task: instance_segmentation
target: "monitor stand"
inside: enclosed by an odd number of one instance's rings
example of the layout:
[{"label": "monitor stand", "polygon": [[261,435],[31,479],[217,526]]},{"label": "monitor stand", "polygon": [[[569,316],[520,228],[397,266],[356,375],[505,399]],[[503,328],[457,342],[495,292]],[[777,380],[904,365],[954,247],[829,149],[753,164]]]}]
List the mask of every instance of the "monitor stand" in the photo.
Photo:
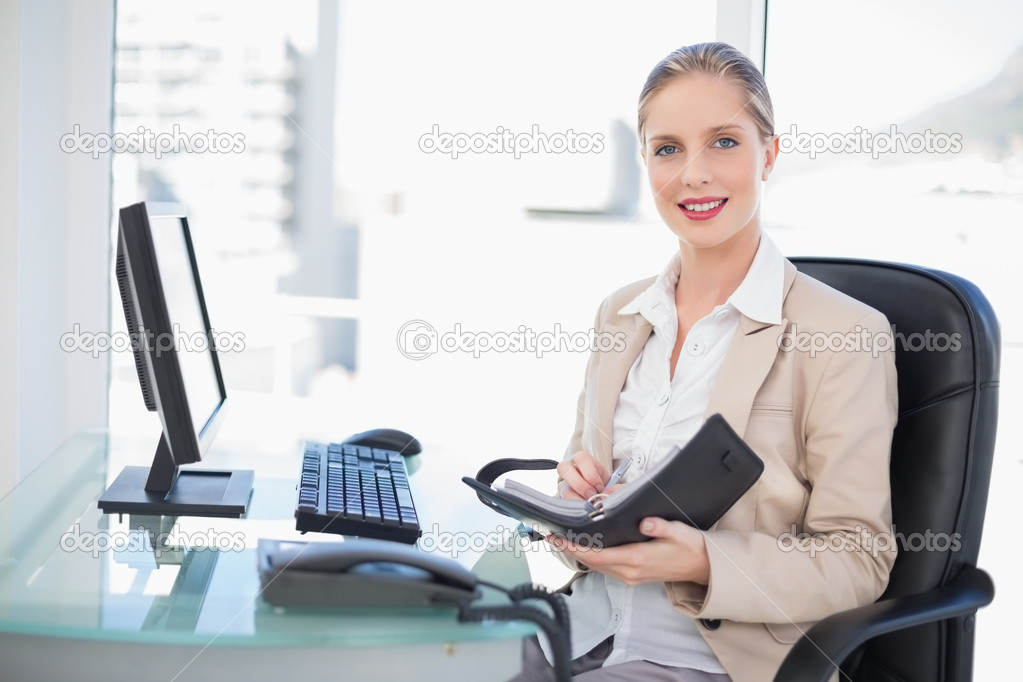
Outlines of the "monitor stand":
[{"label": "monitor stand", "polygon": [[124,468],[99,500],[98,505],[102,513],[127,513],[172,516],[230,517],[237,518],[246,514],[253,486],[254,472],[250,470],[183,469],[175,465],[166,438],[163,433],[151,467],[129,466]]}]

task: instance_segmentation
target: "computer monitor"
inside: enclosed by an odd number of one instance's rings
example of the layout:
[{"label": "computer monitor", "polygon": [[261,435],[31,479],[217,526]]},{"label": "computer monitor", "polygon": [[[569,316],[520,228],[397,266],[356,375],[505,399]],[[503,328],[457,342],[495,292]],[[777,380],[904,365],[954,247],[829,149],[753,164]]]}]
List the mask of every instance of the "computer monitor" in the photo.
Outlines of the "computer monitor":
[{"label": "computer monitor", "polygon": [[252,489],[253,471],[245,470],[182,469],[182,465],[199,462],[208,449],[224,419],[227,408],[227,397],[186,215],[181,205],[143,202],[120,209],[115,274],[133,350],[138,378],[147,409],[158,412],[163,429],[151,466],[126,466],[98,501],[103,513],[130,513],[151,515],[237,517],[245,515]]}]

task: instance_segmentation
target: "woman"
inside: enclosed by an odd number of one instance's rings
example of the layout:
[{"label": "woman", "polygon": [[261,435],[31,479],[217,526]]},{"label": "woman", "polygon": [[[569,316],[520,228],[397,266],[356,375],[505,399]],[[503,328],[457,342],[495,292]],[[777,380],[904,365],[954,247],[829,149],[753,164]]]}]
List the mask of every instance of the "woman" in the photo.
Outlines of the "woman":
[{"label": "woman", "polygon": [[[599,550],[551,538],[564,560],[581,572],[570,586],[574,668],[579,680],[771,680],[792,645],[817,619],[876,600],[886,586],[895,551],[859,546],[858,539],[890,532],[889,452],[896,416],[896,386],[893,354],[872,352],[870,343],[828,344],[843,351],[800,352],[799,335],[828,334],[863,340],[891,333],[882,314],[796,271],[761,230],[759,212],[762,188],[779,154],[771,101],[761,74],[743,54],[719,42],[682,47],[663,60],[650,74],[639,101],[639,132],[644,162],[659,213],[679,241],[679,249],[660,276],[629,285],[607,297],[597,313],[595,331],[626,334],[625,352],[595,352],[589,361],[574,435],[559,470],[561,496],[575,498],[602,492],[613,468],[631,456],[626,485],[689,439],[709,415],[720,412],[766,463],[761,478],[710,531],[702,532],[675,520],[644,519],[640,529],[651,541]],[[551,679],[549,667],[534,642],[528,644],[522,679]]]}]

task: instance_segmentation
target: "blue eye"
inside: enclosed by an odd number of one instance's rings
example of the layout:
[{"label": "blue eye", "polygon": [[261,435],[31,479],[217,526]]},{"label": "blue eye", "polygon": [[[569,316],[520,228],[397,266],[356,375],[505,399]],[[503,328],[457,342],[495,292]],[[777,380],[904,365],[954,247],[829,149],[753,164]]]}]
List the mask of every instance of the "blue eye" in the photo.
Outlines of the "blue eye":
[{"label": "blue eye", "polygon": [[673,145],[664,145],[656,150],[655,155],[664,156],[678,152],[680,150],[677,146]]},{"label": "blue eye", "polygon": [[738,146],[738,142],[731,138],[721,138],[715,142],[715,146],[719,148],[728,149]]}]

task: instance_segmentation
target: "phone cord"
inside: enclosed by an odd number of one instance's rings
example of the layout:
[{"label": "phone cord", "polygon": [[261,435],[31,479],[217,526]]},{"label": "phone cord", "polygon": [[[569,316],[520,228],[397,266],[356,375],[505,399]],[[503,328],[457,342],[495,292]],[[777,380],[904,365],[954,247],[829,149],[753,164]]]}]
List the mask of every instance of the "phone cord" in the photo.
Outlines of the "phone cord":
[{"label": "phone cord", "polygon": [[[568,608],[563,595],[551,592],[543,586],[528,584],[520,585],[510,589],[481,580],[480,583],[506,593],[513,603],[509,605],[497,606],[462,606],[459,611],[459,622],[468,622],[524,620],[532,622],[540,627],[550,642],[553,652],[555,674],[557,682],[571,682],[571,641]],[[545,601],[550,607],[554,617],[552,618],[541,610],[521,602],[532,599]]]}]

